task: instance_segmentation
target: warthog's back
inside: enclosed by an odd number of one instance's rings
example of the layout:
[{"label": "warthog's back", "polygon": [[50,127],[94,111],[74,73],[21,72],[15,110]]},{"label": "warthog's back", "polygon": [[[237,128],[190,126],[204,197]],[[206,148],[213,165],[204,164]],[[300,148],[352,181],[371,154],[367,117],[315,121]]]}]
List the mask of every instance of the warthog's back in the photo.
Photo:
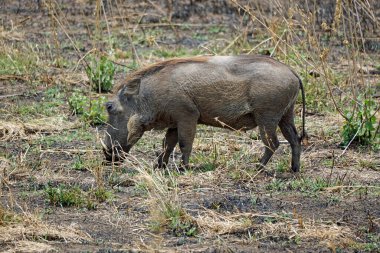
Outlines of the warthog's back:
[{"label": "warthog's back", "polygon": [[147,89],[153,89],[157,99],[163,100],[157,104],[168,106],[172,110],[179,107],[179,103],[195,103],[200,113],[199,122],[211,125],[220,125],[215,118],[234,128],[252,128],[256,126],[255,119],[255,112],[261,111],[282,113],[295,101],[299,88],[298,79],[287,66],[267,57],[253,56],[216,56],[206,58],[205,62],[190,62],[171,66],[156,74],[142,83]]}]

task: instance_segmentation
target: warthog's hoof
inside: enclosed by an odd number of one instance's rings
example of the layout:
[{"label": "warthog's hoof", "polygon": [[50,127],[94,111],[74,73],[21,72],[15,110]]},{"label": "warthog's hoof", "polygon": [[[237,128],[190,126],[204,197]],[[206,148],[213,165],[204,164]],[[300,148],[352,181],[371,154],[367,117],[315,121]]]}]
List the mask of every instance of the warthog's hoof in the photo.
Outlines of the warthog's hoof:
[{"label": "warthog's hoof", "polygon": [[163,169],[167,167],[167,164],[162,162],[159,162],[158,160],[158,162],[154,164],[153,168],[156,169]]}]

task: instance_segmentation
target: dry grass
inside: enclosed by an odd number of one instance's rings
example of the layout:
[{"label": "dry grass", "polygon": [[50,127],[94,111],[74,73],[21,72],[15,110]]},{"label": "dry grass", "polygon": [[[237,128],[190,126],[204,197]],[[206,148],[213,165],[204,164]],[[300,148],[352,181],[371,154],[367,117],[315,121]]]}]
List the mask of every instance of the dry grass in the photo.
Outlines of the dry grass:
[{"label": "dry grass", "polygon": [[[357,239],[354,233],[350,228],[338,226],[334,224],[327,224],[321,221],[311,220],[310,219],[304,220],[300,217],[296,218],[289,218],[284,216],[285,214],[281,216],[276,213],[240,213],[228,215],[222,215],[213,211],[207,210],[200,215],[197,219],[198,224],[203,230],[205,237],[212,237],[217,235],[241,233],[245,233],[249,232],[252,236],[251,240],[264,241],[270,238],[279,238],[284,237],[290,240],[296,239],[304,242],[311,241],[317,241],[322,246],[328,246],[332,245],[339,246],[351,243]],[[263,218],[274,219],[276,222],[267,222],[259,224],[255,224],[254,219],[258,217]]]},{"label": "dry grass", "polygon": [[350,228],[338,226],[334,224],[325,224],[325,223],[312,220],[302,221],[301,225],[299,219],[295,219],[282,222],[281,221],[274,224],[268,223],[261,227],[260,232],[262,240],[266,237],[286,237],[290,240],[301,240],[297,243],[314,242],[318,242],[318,245],[322,246],[333,247],[345,247],[350,244],[357,240],[355,234]]},{"label": "dry grass", "polygon": [[74,129],[79,127],[80,125],[79,121],[73,122],[69,122],[60,116],[58,117],[40,118],[31,120],[27,122],[20,122],[0,121],[0,141],[9,141],[19,139],[30,139],[37,138],[41,134],[50,134],[56,132],[60,132],[64,130]]},{"label": "dry grass", "polygon": [[[197,223],[201,229],[203,234],[207,237],[212,237],[216,235],[230,234],[239,233],[246,233],[250,229],[257,229],[257,226],[252,222],[250,218],[256,215],[252,213],[248,214],[243,214],[223,215],[214,211],[210,210],[206,210],[199,215],[196,219]],[[263,213],[262,216],[266,216]]]},{"label": "dry grass", "polygon": [[0,25],[0,39],[3,40],[18,41],[22,41],[26,38],[24,38],[24,33],[22,32],[18,32],[16,27],[10,30],[5,30],[3,26],[2,28]]},{"label": "dry grass", "polygon": [[56,248],[48,243],[54,242],[77,243],[88,243],[92,241],[92,238],[86,233],[81,231],[73,225],[74,226],[53,226],[45,223],[30,214],[26,214],[22,215],[18,215],[14,216],[12,221],[0,225],[0,245],[5,252],[46,252],[54,251]]},{"label": "dry grass", "polygon": [[92,239],[88,235],[72,227],[63,227],[51,226],[35,220],[31,220],[28,216],[28,218],[23,218],[23,224],[14,224],[11,226],[5,226],[0,228],[0,232],[3,234],[0,237],[0,243],[5,244],[13,243],[14,241],[25,240],[23,239],[32,240],[38,240],[59,241],[74,242],[78,243],[83,242],[88,242]]}]

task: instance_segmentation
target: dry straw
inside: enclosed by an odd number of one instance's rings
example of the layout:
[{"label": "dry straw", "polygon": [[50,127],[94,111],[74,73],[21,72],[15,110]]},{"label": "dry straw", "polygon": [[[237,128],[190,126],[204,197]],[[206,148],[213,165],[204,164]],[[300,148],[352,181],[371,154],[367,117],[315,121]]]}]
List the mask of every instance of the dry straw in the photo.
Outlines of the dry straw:
[{"label": "dry straw", "polygon": [[[284,216],[281,216],[276,213],[249,213],[227,214],[223,214],[210,210],[205,210],[196,219],[197,223],[206,237],[213,237],[217,235],[242,233],[249,234],[256,236],[251,240],[264,241],[269,237],[273,238],[277,237],[282,238],[287,238],[290,240],[300,240],[304,242],[309,241],[318,241],[321,246],[328,246],[333,244],[337,246],[351,243],[357,239],[349,227],[339,226],[332,224],[326,224],[321,221],[309,220],[304,220],[299,217],[288,218]],[[255,218],[273,219],[277,222],[255,223]]]},{"label": "dry straw", "polygon": [[41,118],[35,119],[25,123],[21,122],[4,121],[0,121],[0,141],[9,141],[17,139],[28,139],[37,137],[39,133],[47,133],[60,132],[64,130],[74,129],[80,126],[79,122],[69,122],[65,121],[63,117],[50,117],[46,118]]},{"label": "dry straw", "polygon": [[86,233],[79,230],[73,226],[52,226],[43,222],[29,214],[24,214],[16,217],[14,222],[4,224],[0,226],[0,245],[5,252],[44,252],[56,249],[52,245],[48,245],[55,241],[63,241],[67,243],[78,243],[91,242],[92,238]]}]

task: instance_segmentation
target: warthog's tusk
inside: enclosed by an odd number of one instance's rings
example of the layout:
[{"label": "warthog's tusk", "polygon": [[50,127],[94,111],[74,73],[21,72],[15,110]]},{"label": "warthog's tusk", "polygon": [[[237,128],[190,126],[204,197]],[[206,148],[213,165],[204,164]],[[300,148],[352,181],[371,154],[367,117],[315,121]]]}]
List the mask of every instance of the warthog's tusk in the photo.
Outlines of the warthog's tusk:
[{"label": "warthog's tusk", "polygon": [[105,153],[108,155],[112,155],[112,151],[111,153],[107,150],[110,150],[108,148],[103,141],[104,140],[100,140],[100,142],[103,148]]}]

